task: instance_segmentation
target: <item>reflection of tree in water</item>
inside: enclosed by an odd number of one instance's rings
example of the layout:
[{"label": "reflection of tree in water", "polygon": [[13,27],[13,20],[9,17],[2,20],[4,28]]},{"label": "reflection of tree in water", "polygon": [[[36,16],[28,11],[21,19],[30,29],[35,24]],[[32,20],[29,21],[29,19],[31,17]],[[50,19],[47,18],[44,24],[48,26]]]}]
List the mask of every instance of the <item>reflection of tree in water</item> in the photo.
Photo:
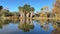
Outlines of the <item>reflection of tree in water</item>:
[{"label": "reflection of tree in water", "polygon": [[53,22],[53,24],[54,30],[50,33],[53,34],[60,34],[60,25],[59,27],[60,24],[58,24],[55,22]]},{"label": "reflection of tree in water", "polygon": [[31,31],[29,30],[34,28],[34,26],[32,25],[30,25],[26,23],[24,24],[19,26],[19,29],[21,29],[25,32]]},{"label": "reflection of tree in water", "polygon": [[14,24],[19,23],[19,20],[17,19],[12,19],[14,20],[9,21]]},{"label": "reflection of tree in water", "polygon": [[[14,23],[14,21],[10,20],[0,20],[0,28],[4,28],[2,27],[8,24],[11,23],[15,24]],[[15,21],[17,21],[16,19]]]},{"label": "reflection of tree in water", "polygon": [[[31,23],[32,20],[27,19],[25,20],[23,19],[23,21],[21,20],[19,26],[18,25],[19,29],[22,29],[24,32],[29,32],[31,29],[34,29],[34,26],[33,23]],[[23,23],[24,22],[24,23]]]},{"label": "reflection of tree in water", "polygon": [[4,27],[2,26],[10,23],[9,22],[9,21],[4,20],[0,20],[0,28]]},{"label": "reflection of tree in water", "polygon": [[35,22],[40,23],[40,20],[34,20]]},{"label": "reflection of tree in water", "polygon": [[43,30],[47,31],[49,28],[49,21],[47,20],[40,20],[40,25]]},{"label": "reflection of tree in water", "polygon": [[0,30],[2,28],[2,24],[0,22]]},{"label": "reflection of tree in water", "polygon": [[49,29],[49,25],[47,24],[43,25],[41,25],[41,28],[46,31],[50,30]]}]

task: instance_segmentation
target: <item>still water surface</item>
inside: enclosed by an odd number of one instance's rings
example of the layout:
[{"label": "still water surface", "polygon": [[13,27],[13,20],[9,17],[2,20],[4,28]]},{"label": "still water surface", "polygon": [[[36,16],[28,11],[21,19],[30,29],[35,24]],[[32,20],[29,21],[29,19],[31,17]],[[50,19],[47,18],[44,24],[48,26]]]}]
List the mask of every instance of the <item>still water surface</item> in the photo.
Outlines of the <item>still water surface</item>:
[{"label": "still water surface", "polygon": [[56,22],[51,20],[52,21],[44,20],[38,20],[26,19],[27,20],[23,19],[19,19],[21,20],[0,20],[0,34],[59,34],[60,30],[60,28]]}]

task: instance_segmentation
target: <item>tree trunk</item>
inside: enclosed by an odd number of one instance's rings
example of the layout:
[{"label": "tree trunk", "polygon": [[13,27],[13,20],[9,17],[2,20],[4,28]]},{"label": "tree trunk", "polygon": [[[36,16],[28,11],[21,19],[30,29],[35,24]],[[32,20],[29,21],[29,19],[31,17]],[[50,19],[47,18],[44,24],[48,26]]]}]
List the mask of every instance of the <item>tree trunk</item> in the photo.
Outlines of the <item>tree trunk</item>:
[{"label": "tree trunk", "polygon": [[23,13],[21,11],[20,15],[21,19],[23,17]]},{"label": "tree trunk", "polygon": [[30,18],[32,18],[33,14],[31,11]]},{"label": "tree trunk", "polygon": [[22,15],[23,19],[25,16],[23,12]]},{"label": "tree trunk", "polygon": [[20,17],[22,17],[22,13],[20,13]]},{"label": "tree trunk", "polygon": [[29,19],[26,19],[26,23],[29,24]]},{"label": "tree trunk", "polygon": [[26,17],[28,18],[29,17],[29,13],[27,13]]},{"label": "tree trunk", "polygon": [[31,18],[30,21],[30,25],[33,25],[32,20]]}]

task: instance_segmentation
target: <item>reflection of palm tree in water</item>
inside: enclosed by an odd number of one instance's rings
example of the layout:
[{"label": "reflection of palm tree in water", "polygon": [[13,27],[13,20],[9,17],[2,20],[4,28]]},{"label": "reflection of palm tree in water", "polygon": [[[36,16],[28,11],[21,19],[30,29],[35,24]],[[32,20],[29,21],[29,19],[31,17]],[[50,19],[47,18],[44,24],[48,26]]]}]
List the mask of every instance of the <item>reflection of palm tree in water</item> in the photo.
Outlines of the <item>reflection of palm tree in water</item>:
[{"label": "reflection of palm tree in water", "polygon": [[2,27],[10,23],[10,21],[6,20],[0,20],[0,28],[4,28]]},{"label": "reflection of palm tree in water", "polygon": [[19,27],[18,25],[19,29],[21,29],[25,32],[31,31],[29,30],[34,28],[34,27],[33,23],[30,22],[28,22],[33,20],[26,19],[21,19],[20,22]]},{"label": "reflection of palm tree in water", "polygon": [[0,30],[2,28],[2,24],[0,22]]},{"label": "reflection of palm tree in water", "polygon": [[49,24],[47,20],[42,20],[44,21],[40,20],[40,25],[43,30],[47,31],[49,28]]},{"label": "reflection of palm tree in water", "polygon": [[50,24],[44,24],[46,25],[41,25],[41,28],[46,31],[50,28],[49,27],[48,25]]},{"label": "reflection of palm tree in water", "polygon": [[59,25],[55,22],[52,23],[54,24],[52,24],[54,28],[54,30],[50,33],[53,34],[60,34],[60,29]]},{"label": "reflection of palm tree in water", "polygon": [[15,24],[16,22],[17,24],[17,20],[0,20],[0,28],[4,28],[2,27],[8,24],[11,23]]}]

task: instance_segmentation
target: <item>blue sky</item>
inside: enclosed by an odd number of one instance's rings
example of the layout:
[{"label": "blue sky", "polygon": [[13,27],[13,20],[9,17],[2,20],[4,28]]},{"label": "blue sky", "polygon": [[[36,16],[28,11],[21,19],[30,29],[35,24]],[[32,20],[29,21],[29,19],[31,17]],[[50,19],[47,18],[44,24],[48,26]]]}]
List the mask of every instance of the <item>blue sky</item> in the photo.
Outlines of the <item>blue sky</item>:
[{"label": "blue sky", "polygon": [[40,11],[41,8],[45,6],[49,6],[50,10],[53,6],[53,2],[54,4],[55,0],[0,0],[0,6],[1,4],[4,8],[8,8],[11,12],[16,11],[18,11],[18,6],[23,6],[24,4],[28,4],[35,8],[35,11]]}]

